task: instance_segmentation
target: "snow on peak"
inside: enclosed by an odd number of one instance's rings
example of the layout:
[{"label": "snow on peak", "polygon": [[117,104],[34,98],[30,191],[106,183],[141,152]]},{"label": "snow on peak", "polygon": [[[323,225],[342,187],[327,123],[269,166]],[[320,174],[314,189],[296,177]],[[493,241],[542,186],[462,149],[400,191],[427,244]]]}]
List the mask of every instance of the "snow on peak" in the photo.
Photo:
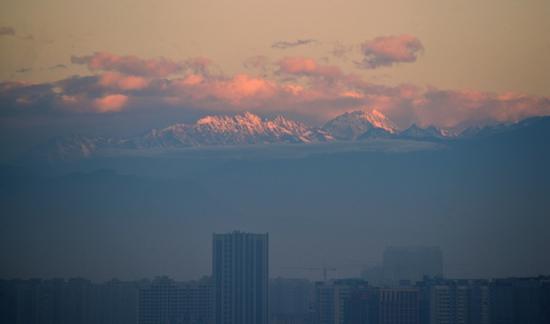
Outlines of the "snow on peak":
[{"label": "snow on peak", "polygon": [[196,121],[197,126],[198,125],[202,125],[214,123],[216,122],[218,118],[216,116],[208,115],[204,117],[203,117]]},{"label": "snow on peak", "polygon": [[179,146],[229,145],[275,143],[306,143],[333,140],[328,134],[318,129],[311,128],[301,123],[279,116],[273,119],[264,119],[250,112],[230,116],[226,115],[210,115],[199,119],[193,124],[176,124],[155,132],[150,132],[145,141],[139,140],[140,145],[151,146],[171,146],[175,144]]},{"label": "snow on peak", "polygon": [[363,111],[363,117],[373,125],[374,127],[381,128],[391,133],[395,133],[397,129],[397,126],[381,112],[375,109],[373,109],[373,110],[369,112],[367,111]]},{"label": "snow on peak", "polygon": [[[262,122],[262,118],[257,115],[254,114],[247,111],[242,116],[247,120],[255,124],[261,124]],[[237,116],[239,116],[238,114]]]},{"label": "snow on peak", "polygon": [[348,140],[353,140],[357,138],[368,131],[373,128],[378,128],[392,134],[396,133],[397,129],[396,125],[383,114],[377,110],[368,111],[366,110],[358,110],[354,111],[348,112],[340,115],[326,123],[323,128],[333,134],[336,138]]}]

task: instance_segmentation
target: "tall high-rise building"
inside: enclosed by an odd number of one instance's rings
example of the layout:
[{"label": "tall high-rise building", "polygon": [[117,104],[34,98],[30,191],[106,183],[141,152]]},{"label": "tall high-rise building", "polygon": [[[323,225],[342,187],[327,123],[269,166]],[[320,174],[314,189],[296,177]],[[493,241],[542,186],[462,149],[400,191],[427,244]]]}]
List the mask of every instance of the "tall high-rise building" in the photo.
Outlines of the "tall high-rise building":
[{"label": "tall high-rise building", "polygon": [[385,283],[391,285],[396,285],[403,281],[408,281],[411,283],[422,280],[424,276],[433,277],[443,277],[443,257],[440,247],[389,247],[384,251],[383,258],[383,278]]},{"label": "tall high-rise building", "polygon": [[213,261],[212,265],[215,294],[215,304],[214,311],[216,324],[268,324],[268,233],[262,234],[245,233],[236,231],[231,233],[213,235]]}]

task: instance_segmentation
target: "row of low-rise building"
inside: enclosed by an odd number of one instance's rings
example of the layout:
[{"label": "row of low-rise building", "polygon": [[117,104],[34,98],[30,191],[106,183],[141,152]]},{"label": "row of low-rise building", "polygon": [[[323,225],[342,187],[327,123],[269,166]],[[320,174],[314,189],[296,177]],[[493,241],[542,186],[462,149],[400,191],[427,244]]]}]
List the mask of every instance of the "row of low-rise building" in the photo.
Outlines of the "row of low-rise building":
[{"label": "row of low-rise building", "polygon": [[29,280],[0,280],[0,323],[27,324],[132,324],[137,323],[138,319],[137,307],[138,303],[139,289],[143,282],[126,282],[115,280],[99,284],[83,279],[72,279],[68,280],[58,279],[45,280],[37,279]]},{"label": "row of low-rise building", "polygon": [[[196,281],[179,282],[166,277],[132,282],[112,281],[100,284],[81,279],[61,280],[0,280],[0,323],[27,324],[274,324],[550,324],[550,277],[498,279],[492,280],[454,280],[442,278],[442,254],[438,248],[390,248],[384,254],[383,275],[381,282],[358,279],[325,280],[316,283],[303,279],[269,279],[269,245],[268,234],[234,232],[225,234],[214,234],[212,242],[212,275]],[[422,274],[433,275],[419,280]]]},{"label": "row of low-rise building", "polygon": [[150,283],[141,286],[139,291],[138,314],[138,323],[143,324],[174,323],[175,324],[211,324],[213,321],[213,309],[214,297],[212,283],[209,277],[198,281],[181,282],[177,282],[167,277],[158,277]]},{"label": "row of low-rise building", "polygon": [[315,313],[314,323],[323,324],[372,323],[392,323],[415,324],[420,323],[420,292],[418,288],[414,287],[384,288],[369,286],[367,282],[359,279],[345,279],[326,282],[320,282],[316,284]]},{"label": "row of low-rise building", "polygon": [[[497,324],[550,324],[550,277],[535,277],[486,280],[474,280],[426,279],[411,286],[397,287],[375,287],[360,279],[347,279],[313,283],[304,279],[290,279],[278,278],[269,280],[269,323],[276,324]],[[215,286],[210,276],[197,281],[179,282],[166,277],[160,277],[150,281],[146,280],[129,282],[115,281],[98,284],[83,279],[25,280],[0,280],[0,323],[29,324],[83,323],[90,324],[150,324],[154,323],[195,324],[207,324],[216,323],[215,304]],[[247,305],[241,304],[245,315]],[[227,323],[219,319],[219,323]]]},{"label": "row of low-rise building", "polygon": [[375,287],[362,280],[336,280],[329,282],[317,283],[316,290],[314,323],[319,324],[517,324],[542,324],[550,323],[550,277],[534,277],[532,278],[517,278],[486,280],[455,280],[438,278],[434,279],[426,278],[413,286],[397,287]]}]

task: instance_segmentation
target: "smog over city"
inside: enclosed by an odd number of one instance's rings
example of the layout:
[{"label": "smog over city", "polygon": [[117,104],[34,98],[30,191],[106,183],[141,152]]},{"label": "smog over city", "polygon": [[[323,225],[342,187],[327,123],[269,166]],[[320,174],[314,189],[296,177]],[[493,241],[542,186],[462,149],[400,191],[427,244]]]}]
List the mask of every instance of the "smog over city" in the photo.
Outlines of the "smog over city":
[{"label": "smog over city", "polygon": [[13,324],[431,324],[550,324],[550,31],[550,2],[542,0],[437,1],[433,0],[255,1],[95,0],[5,0],[0,6],[0,323]]}]

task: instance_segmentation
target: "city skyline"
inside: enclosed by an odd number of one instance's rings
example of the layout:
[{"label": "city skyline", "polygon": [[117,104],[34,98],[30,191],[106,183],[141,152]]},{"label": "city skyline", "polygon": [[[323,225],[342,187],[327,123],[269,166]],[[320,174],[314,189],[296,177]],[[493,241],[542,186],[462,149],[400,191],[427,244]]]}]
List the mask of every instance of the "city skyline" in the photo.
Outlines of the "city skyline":
[{"label": "city skyline", "polygon": [[384,273],[390,272],[390,280],[382,284],[374,284],[358,278],[330,279],[325,276],[322,281],[313,282],[304,279],[268,278],[267,266],[269,257],[268,235],[233,231],[228,233],[212,235],[212,276],[193,281],[177,281],[163,275],[150,280],[128,281],[113,280],[98,284],[82,278],[58,279],[0,280],[0,320],[11,323],[136,324],[176,323],[181,324],[283,323],[318,324],[430,324],[459,323],[485,324],[496,323],[545,323],[550,317],[547,307],[550,302],[550,277],[479,279],[449,279],[444,277],[440,265],[432,266],[428,264],[441,262],[441,251],[435,247],[387,247],[384,253]]}]

